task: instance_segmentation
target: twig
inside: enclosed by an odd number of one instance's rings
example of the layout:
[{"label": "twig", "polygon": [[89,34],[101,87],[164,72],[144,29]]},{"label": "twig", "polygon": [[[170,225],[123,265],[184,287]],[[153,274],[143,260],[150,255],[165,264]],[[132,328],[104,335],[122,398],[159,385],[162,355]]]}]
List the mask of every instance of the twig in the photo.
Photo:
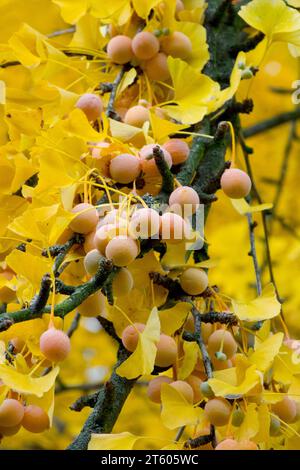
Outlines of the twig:
[{"label": "twig", "polygon": [[[114,270],[112,263],[104,257],[100,262],[99,268],[95,276],[85,283],[78,286],[74,292],[66,299],[59,303],[54,308],[54,315],[62,318],[77,307],[88,297],[97,291],[102,287],[109,275]],[[43,313],[51,313],[51,305],[47,305],[39,312],[34,312],[29,308],[24,308],[20,310],[0,315],[0,331],[7,330],[12,324],[37,318],[42,316]]]},{"label": "twig", "polygon": [[48,34],[47,33],[47,38],[52,38],[57,37],[62,35],[74,33],[76,31],[76,27],[74,26],[72,26],[72,27],[60,30],[55,31]]},{"label": "twig", "polygon": [[120,70],[120,71],[116,78],[112,84],[112,86],[108,103],[106,113],[107,116],[111,118],[116,120],[120,120],[119,116],[117,114],[114,109],[114,104],[118,87],[127,69],[128,68],[125,64]]},{"label": "twig", "polygon": [[75,401],[69,408],[73,411],[80,412],[83,408],[87,407],[94,408],[97,402],[97,400],[99,393],[99,389],[98,391],[91,394],[85,395],[82,396]]},{"label": "twig", "polygon": [[244,129],[243,134],[245,138],[248,138],[262,133],[273,128],[284,124],[291,121],[295,121],[300,118],[300,108],[296,108],[298,109],[288,112],[282,113],[269,119],[260,122],[250,127]]},{"label": "twig", "polygon": [[81,316],[79,313],[80,312],[77,312],[67,332],[67,334],[69,337],[70,338],[72,337],[74,333],[77,329],[79,325]]},{"label": "twig", "polygon": [[155,160],[156,165],[162,178],[162,186],[161,191],[162,193],[166,193],[168,195],[173,191],[174,187],[174,180],[173,175],[168,166],[164,157],[164,155],[162,149],[158,145],[153,148],[153,156]]},{"label": "twig", "polygon": [[250,245],[250,249],[249,256],[252,256],[256,280],[256,288],[258,295],[261,295],[262,291],[261,275],[258,261],[256,247],[254,230],[257,225],[253,220],[252,215],[251,213],[247,213],[246,215],[248,223],[249,233]]},{"label": "twig", "polygon": [[201,315],[195,307],[194,304],[192,308],[192,313],[194,320],[195,328],[195,332],[194,334],[196,343],[197,343],[200,350],[205,370],[206,374],[208,378],[212,378],[213,376],[213,371],[211,361],[207,351],[206,348],[205,344],[202,337],[201,328]]},{"label": "twig", "polygon": [[30,311],[34,314],[38,314],[43,310],[47,303],[49,296],[50,292],[51,284],[52,283],[50,274],[45,274],[42,279],[39,293],[35,296],[31,302],[29,307]]}]

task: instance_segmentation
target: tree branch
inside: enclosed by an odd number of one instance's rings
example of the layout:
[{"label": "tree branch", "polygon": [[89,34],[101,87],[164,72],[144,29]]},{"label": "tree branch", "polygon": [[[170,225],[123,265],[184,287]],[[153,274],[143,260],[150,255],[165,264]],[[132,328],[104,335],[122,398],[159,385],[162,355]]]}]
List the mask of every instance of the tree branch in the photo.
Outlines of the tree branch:
[{"label": "tree branch", "polygon": [[243,134],[245,138],[253,137],[254,136],[265,132],[276,127],[292,121],[298,120],[300,117],[300,108],[295,109],[295,110],[283,113],[266,120],[260,122],[243,130]]}]

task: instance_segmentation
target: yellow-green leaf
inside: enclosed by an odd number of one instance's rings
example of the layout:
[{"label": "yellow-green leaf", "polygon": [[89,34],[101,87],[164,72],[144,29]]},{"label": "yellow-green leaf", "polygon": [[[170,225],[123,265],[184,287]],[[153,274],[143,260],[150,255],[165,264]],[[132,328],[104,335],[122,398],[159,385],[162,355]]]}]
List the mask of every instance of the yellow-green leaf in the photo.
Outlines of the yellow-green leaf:
[{"label": "yellow-green leaf", "polygon": [[261,295],[253,300],[248,302],[232,300],[232,304],[235,315],[241,320],[251,322],[256,321],[260,321],[270,319],[276,317],[280,313],[281,305],[276,296],[275,289],[273,284],[268,284],[263,290]]}]

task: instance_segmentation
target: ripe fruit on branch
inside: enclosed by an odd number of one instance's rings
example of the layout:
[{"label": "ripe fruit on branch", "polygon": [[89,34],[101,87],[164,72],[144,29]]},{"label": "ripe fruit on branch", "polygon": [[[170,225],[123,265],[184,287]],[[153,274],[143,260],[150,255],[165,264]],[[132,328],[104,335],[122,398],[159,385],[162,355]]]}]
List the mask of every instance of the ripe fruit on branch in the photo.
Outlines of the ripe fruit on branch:
[{"label": "ripe fruit on branch", "polygon": [[94,241],[95,234],[96,232],[97,231],[93,230],[85,236],[85,240],[83,245],[84,249],[84,250],[86,254],[96,248]]},{"label": "ripe fruit on branch", "polygon": [[162,367],[168,367],[172,365],[175,361],[177,356],[177,344],[173,338],[165,334],[161,334],[159,341],[157,344],[157,352],[155,360],[155,365]]},{"label": "ripe fruit on branch", "polygon": [[186,378],[186,381],[192,388],[194,396],[194,403],[199,403],[203,396],[201,392],[201,388],[202,380],[195,375],[190,375],[190,376]]},{"label": "ripe fruit on branch", "polygon": [[228,423],[230,417],[231,411],[231,406],[228,401],[223,398],[219,397],[220,398],[213,398],[207,402],[204,408],[204,412],[206,416],[210,423],[216,426],[223,426]]},{"label": "ripe fruit on branch", "polygon": [[166,36],[161,39],[161,44],[162,50],[165,54],[170,55],[175,58],[186,59],[191,55],[192,51],[192,44],[188,36],[181,32],[176,31],[171,34]]},{"label": "ripe fruit on branch", "polygon": [[187,223],[180,215],[169,212],[165,212],[161,217],[160,233],[163,241],[167,241],[173,243],[179,243],[183,240],[187,239],[189,235],[189,227]]},{"label": "ripe fruit on branch", "polygon": [[79,233],[83,234],[87,234],[95,229],[98,222],[98,214],[96,209],[93,205],[86,203],[81,203],[75,206],[74,206],[71,212],[78,215],[71,221],[69,225],[72,230]]},{"label": "ripe fruit on branch", "polygon": [[195,213],[200,203],[199,197],[196,191],[192,188],[188,186],[180,186],[173,191],[170,195],[169,200],[169,205],[171,210],[176,210],[176,206],[180,206],[183,216],[189,216]]},{"label": "ripe fruit on branch", "polygon": [[121,268],[117,273],[114,278],[112,283],[113,295],[117,297],[125,296],[126,295],[132,290],[134,283],[133,278],[129,270],[125,268]]},{"label": "ripe fruit on branch", "polygon": [[18,400],[10,398],[6,398],[0,406],[0,426],[10,427],[14,427],[19,425],[23,419],[24,413],[24,407]]},{"label": "ripe fruit on branch", "polygon": [[[139,153],[141,158],[141,164],[143,173],[148,177],[157,176],[160,174],[153,156],[153,148],[157,146],[157,144],[147,144],[141,148]],[[172,159],[170,154],[164,148],[160,147],[163,153],[163,155],[168,167],[171,168],[172,164]]]},{"label": "ripe fruit on branch", "polygon": [[290,423],[294,422],[295,419],[297,414],[297,409],[296,402],[287,396],[280,401],[272,405],[272,409],[275,414],[283,421],[286,423]]},{"label": "ripe fruit on branch", "polygon": [[187,294],[192,295],[199,295],[205,291],[208,286],[208,278],[206,273],[204,270],[195,268],[188,268],[180,275],[180,284],[182,288]]},{"label": "ripe fruit on branch", "polygon": [[132,216],[130,221],[129,228],[130,234],[136,238],[141,238],[146,239],[158,234],[160,225],[160,217],[158,213],[154,209],[148,208],[143,208],[135,211]]},{"label": "ripe fruit on branch", "polygon": [[0,426],[0,436],[11,436],[17,434],[21,427],[21,424],[19,424],[15,426]]},{"label": "ripe fruit on branch", "polygon": [[121,154],[111,160],[109,169],[111,177],[116,181],[123,184],[127,184],[135,180],[139,176],[141,169],[141,164],[139,159],[133,155],[129,154]]},{"label": "ripe fruit on branch", "polygon": [[149,110],[145,107],[140,105],[136,105],[128,109],[126,113],[124,118],[124,122],[129,125],[137,127],[142,127],[144,123],[150,119],[150,115]]},{"label": "ripe fruit on branch", "polygon": [[71,347],[70,340],[68,336],[64,332],[53,327],[51,327],[41,335],[40,340],[40,349],[42,353],[49,361],[54,362],[59,362],[64,360],[68,355],[70,351]]},{"label": "ripe fruit on branch", "polygon": [[96,317],[103,314],[105,311],[105,297],[101,292],[97,291],[97,292],[91,295],[80,304],[77,308],[78,311],[82,316],[87,317]]},{"label": "ripe fruit on branch", "polygon": [[231,333],[223,329],[219,329],[211,334],[208,340],[208,350],[212,355],[218,352],[218,351],[222,351],[229,359],[236,353],[237,349],[237,344]]},{"label": "ripe fruit on branch", "polygon": [[243,423],[245,416],[244,412],[239,408],[239,409],[234,410],[232,414],[232,425],[238,427]]},{"label": "ripe fruit on branch", "polygon": [[172,158],[173,165],[177,165],[182,163],[188,159],[189,154],[190,150],[188,145],[185,141],[181,139],[173,138],[164,143],[163,148],[169,152]]},{"label": "ripe fruit on branch", "polygon": [[147,75],[150,80],[157,81],[166,81],[170,78],[170,74],[167,62],[167,56],[163,52],[159,52],[153,57],[149,60],[147,60],[143,66],[143,68]]},{"label": "ripe fruit on branch", "polygon": [[122,35],[117,35],[112,38],[109,42],[107,46],[107,53],[112,62],[122,65],[125,64],[133,59],[132,40],[128,36]]},{"label": "ripe fruit on branch", "polygon": [[147,31],[143,31],[136,34],[132,41],[132,49],[136,57],[141,60],[147,60],[152,58],[158,53],[160,46],[159,42],[155,35]]},{"label": "ripe fruit on branch", "polygon": [[123,331],[122,336],[122,342],[124,346],[128,351],[133,352],[134,352],[138,344],[139,334],[143,332],[145,328],[145,324],[139,323],[135,323],[132,325],[130,325],[126,327]]},{"label": "ripe fruit on branch", "polygon": [[137,256],[139,252],[138,245],[136,241],[129,237],[121,235],[123,236],[118,236],[109,241],[106,248],[105,253],[106,257],[111,260],[117,266],[121,267],[126,266],[132,262]]},{"label": "ripe fruit on branch", "polygon": [[221,178],[220,184],[222,189],[227,196],[233,199],[237,199],[246,197],[249,193],[251,189],[251,180],[249,176],[243,171],[239,169],[234,168],[225,170]]},{"label": "ripe fruit on branch", "polygon": [[50,423],[48,415],[41,407],[34,405],[29,405],[25,407],[23,420],[22,421],[22,426],[27,430],[33,433],[40,433],[44,431],[50,427]]},{"label": "ripe fruit on branch", "polygon": [[160,376],[155,378],[150,381],[147,390],[147,395],[149,399],[155,403],[161,404],[161,388],[163,383],[171,384],[172,380],[172,379],[168,377],[164,376]]},{"label": "ripe fruit on branch", "polygon": [[86,93],[81,96],[76,103],[76,107],[80,109],[84,112],[86,116],[89,121],[94,121],[100,117],[102,112],[103,112],[103,104],[101,98],[97,95],[89,93]]},{"label": "ripe fruit on branch", "polygon": [[101,254],[100,253],[97,249],[94,249],[89,252],[88,252],[84,258],[84,266],[87,273],[92,276],[96,273],[99,267],[99,263],[102,258]]},{"label": "ripe fruit on branch", "polygon": [[187,382],[180,380],[179,380],[172,382],[170,385],[174,388],[184,397],[187,402],[192,403],[193,403],[194,399],[194,394],[193,389],[190,384],[187,383]]}]

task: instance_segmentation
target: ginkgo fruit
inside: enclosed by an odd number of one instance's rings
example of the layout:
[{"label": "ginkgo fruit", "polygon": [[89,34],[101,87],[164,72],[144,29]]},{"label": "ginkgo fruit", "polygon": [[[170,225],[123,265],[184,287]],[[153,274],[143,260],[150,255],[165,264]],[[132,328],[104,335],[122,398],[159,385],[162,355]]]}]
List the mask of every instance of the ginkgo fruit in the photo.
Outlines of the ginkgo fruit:
[{"label": "ginkgo fruit", "polygon": [[78,311],[82,316],[87,317],[96,317],[103,314],[105,311],[105,297],[101,292],[97,291],[97,292],[91,295],[84,300],[77,308]]},{"label": "ginkgo fruit", "polygon": [[80,97],[76,103],[76,107],[80,109],[84,112],[86,116],[89,121],[94,121],[100,117],[103,111],[103,103],[100,97],[97,95],[90,93],[85,93]]},{"label": "ginkgo fruit", "polygon": [[207,289],[208,285],[208,278],[206,273],[204,270],[195,268],[188,268],[180,275],[180,284],[182,288],[187,294],[192,295],[199,295],[203,293]]},{"label": "ginkgo fruit", "polygon": [[95,233],[96,235],[96,230],[93,230],[85,236],[85,240],[83,246],[84,250],[86,254],[96,248],[94,241]]},{"label": "ginkgo fruit", "polygon": [[12,427],[17,426],[21,423],[24,415],[24,407],[18,400],[11,398],[6,398],[0,406],[0,426]]},{"label": "ginkgo fruit", "polygon": [[149,60],[147,60],[143,66],[143,68],[149,79],[155,81],[161,81],[163,82],[169,80],[170,76],[170,72],[168,66],[167,60],[167,56],[163,52],[159,52],[153,57]]},{"label": "ginkgo fruit", "polygon": [[162,384],[165,383],[170,384],[172,381],[172,379],[168,377],[164,376],[160,376],[151,380],[147,388],[147,395],[149,399],[155,403],[161,404],[161,392]]},{"label": "ginkgo fruit", "polygon": [[184,10],[185,7],[183,2],[181,1],[183,0],[176,0],[176,7],[175,12],[178,16],[178,12],[179,13]]},{"label": "ginkgo fruit", "polygon": [[158,234],[160,226],[160,217],[157,211],[151,208],[143,208],[135,211],[132,216],[130,221],[129,228],[130,234],[136,238],[140,238],[144,239],[153,237],[153,236]]},{"label": "ginkgo fruit", "polygon": [[[116,230],[116,225],[114,224],[107,224],[99,227],[95,233],[94,240],[94,244],[97,250],[104,256],[105,256],[105,252],[107,245],[112,238],[113,238],[112,234],[114,229]],[[117,235],[116,232],[115,235]]]},{"label": "ginkgo fruit", "polygon": [[139,159],[133,155],[124,153],[113,158],[111,161],[109,169],[111,177],[116,181],[123,184],[127,184],[135,180],[139,176],[141,169],[141,163]]},{"label": "ginkgo fruit", "polygon": [[112,62],[122,65],[128,63],[133,59],[132,40],[128,36],[122,35],[116,35],[108,42],[107,49],[107,53]]},{"label": "ginkgo fruit", "polygon": [[277,436],[280,434],[281,430],[281,423],[279,419],[274,416],[270,416],[270,424],[269,431],[271,436]]},{"label": "ginkgo fruit", "polygon": [[116,274],[113,279],[112,285],[113,293],[114,296],[119,297],[127,295],[132,290],[134,283],[133,277],[129,270],[128,269],[123,267]]},{"label": "ginkgo fruit", "polygon": [[22,422],[22,426],[28,431],[35,433],[40,433],[44,431],[50,427],[50,421],[47,413],[40,407],[36,405],[27,405],[24,410],[24,416]]},{"label": "ginkgo fruit", "polygon": [[286,396],[280,401],[272,405],[272,409],[275,414],[283,421],[286,423],[290,423],[294,422],[295,419],[297,414],[297,407],[295,401],[290,398],[291,397]]},{"label": "ginkgo fruit", "polygon": [[145,328],[145,324],[139,323],[135,323],[132,325],[127,326],[124,330],[123,330],[121,339],[124,346],[128,351],[133,352],[134,352],[138,344],[139,337],[139,333],[143,332]]},{"label": "ginkgo fruit", "polygon": [[197,376],[192,374],[193,375],[191,375],[185,379],[186,381],[192,388],[194,396],[194,403],[199,403],[203,396],[201,392],[201,388],[202,380],[198,377]]},{"label": "ginkgo fruit", "polygon": [[71,348],[70,339],[64,332],[53,327],[51,327],[41,335],[40,340],[40,349],[42,353],[49,361],[54,362],[60,362],[65,360],[69,353]]},{"label": "ginkgo fruit", "polygon": [[15,426],[0,426],[0,436],[6,436],[6,437],[14,435],[18,433],[21,427],[21,424],[19,424]]},{"label": "ginkgo fruit", "polygon": [[220,184],[222,189],[227,196],[233,199],[238,199],[246,197],[249,193],[251,189],[251,180],[249,176],[243,171],[239,169],[234,168],[225,170],[221,178]]},{"label": "ginkgo fruit", "polygon": [[193,403],[194,399],[194,394],[193,389],[190,384],[182,380],[177,380],[173,382],[169,385],[171,386],[177,390],[185,399],[187,402],[192,403]]},{"label": "ginkgo fruit", "polygon": [[[157,144],[147,144],[141,148],[140,152],[139,152],[141,160],[141,165],[143,173],[148,177],[158,176],[160,174],[153,156],[153,148],[157,146]],[[164,159],[168,167],[171,168],[172,164],[172,159],[170,154],[160,146],[159,147],[162,151]]]},{"label": "ginkgo fruit", "polygon": [[139,252],[139,250],[137,242],[131,238],[127,236],[121,235],[122,236],[117,236],[108,242],[105,252],[105,256],[113,262],[116,266],[121,267],[126,266],[133,262],[137,256]]},{"label": "ginkgo fruit", "polygon": [[161,367],[169,367],[175,362],[177,355],[177,346],[176,342],[172,337],[165,334],[161,334],[159,340],[157,344],[157,351],[155,361],[155,365]]},{"label": "ginkgo fruit", "polygon": [[168,241],[172,243],[179,243],[183,240],[185,240],[189,233],[189,228],[187,223],[179,214],[169,212],[165,212],[161,217],[160,231],[161,237],[163,241]]},{"label": "ginkgo fruit", "polygon": [[173,210],[173,205],[176,210],[176,206],[180,206],[181,212],[184,216],[189,216],[197,211],[198,206],[199,208],[200,201],[199,197],[196,191],[192,188],[188,186],[181,186],[177,188],[170,194],[169,201],[170,210]]},{"label": "ginkgo fruit", "polygon": [[223,398],[219,397],[217,398],[213,398],[208,401],[204,407],[204,411],[205,415],[211,424],[217,426],[223,426],[228,423],[231,413],[231,406],[227,400]]},{"label": "ginkgo fruit", "polygon": [[187,160],[189,156],[190,150],[188,145],[184,140],[176,138],[172,138],[167,141],[163,144],[163,148],[168,151],[172,158],[172,161],[173,165],[177,165],[182,163],[186,161]]},{"label": "ginkgo fruit", "polygon": [[[216,358],[214,354],[211,358],[211,360],[213,367],[214,370],[224,370],[232,367],[232,363],[231,360],[227,360],[225,359],[221,360]],[[227,356],[225,355],[224,355],[225,357]]]},{"label": "ginkgo fruit", "polygon": [[245,417],[245,415],[243,411],[239,408],[235,410],[234,410],[232,414],[232,418],[231,421],[233,426],[238,427],[242,424]]},{"label": "ginkgo fruit", "polygon": [[99,251],[96,249],[94,249],[89,252],[88,252],[84,258],[84,266],[87,273],[92,276],[96,273],[99,268],[99,264],[101,259],[103,258]]},{"label": "ginkgo fruit", "polygon": [[218,329],[209,336],[208,343],[208,348],[209,352],[213,355],[219,351],[222,351],[227,357],[229,359],[236,353],[237,349],[237,344],[234,338],[230,332],[223,329]]},{"label": "ginkgo fruit", "polygon": [[144,31],[137,33],[134,37],[132,41],[132,49],[136,58],[142,60],[146,60],[150,59],[155,56],[158,52],[160,47],[160,43],[155,35],[148,31]]},{"label": "ginkgo fruit", "polygon": [[162,50],[165,54],[170,55],[175,58],[186,59],[192,54],[192,45],[191,41],[188,36],[181,32],[176,31],[162,38],[161,43]]},{"label": "ginkgo fruit", "polygon": [[231,438],[227,438],[222,441],[216,446],[215,450],[227,450],[231,451],[236,450],[234,451],[241,450],[258,450],[258,448],[257,444],[247,439],[239,441],[236,440]]},{"label": "ginkgo fruit", "polygon": [[124,122],[129,125],[136,127],[142,127],[145,122],[149,121],[150,117],[150,115],[149,111],[145,106],[137,105],[128,109],[126,113],[124,118]]},{"label": "ginkgo fruit", "polygon": [[92,204],[84,203],[80,203],[73,207],[72,213],[77,214],[74,218],[69,225],[72,230],[79,233],[83,234],[87,234],[94,230],[98,222],[98,213],[96,209]]}]

